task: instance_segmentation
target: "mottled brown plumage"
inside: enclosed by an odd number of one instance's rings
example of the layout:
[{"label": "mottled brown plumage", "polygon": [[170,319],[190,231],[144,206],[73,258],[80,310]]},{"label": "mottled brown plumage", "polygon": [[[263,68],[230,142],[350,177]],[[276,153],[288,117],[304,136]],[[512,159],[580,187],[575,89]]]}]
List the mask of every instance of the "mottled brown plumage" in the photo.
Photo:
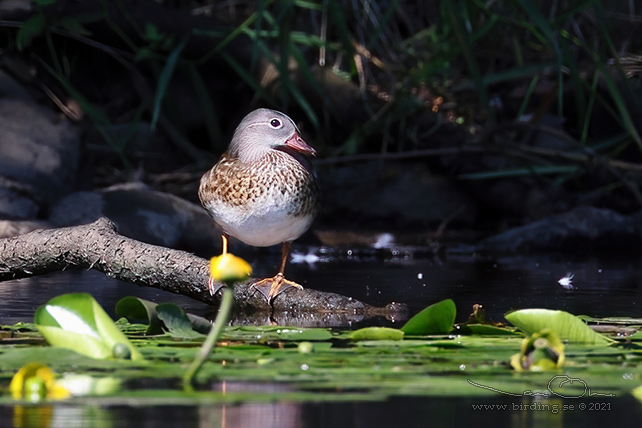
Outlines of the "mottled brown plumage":
[{"label": "mottled brown plumage", "polygon": [[[283,274],[291,243],[308,229],[318,210],[319,204],[319,188],[308,156],[313,156],[317,153],[301,139],[297,127],[289,117],[275,110],[259,109],[247,115],[238,126],[228,149],[215,166],[202,177],[199,192],[199,197],[203,205],[223,231],[223,251],[227,252],[227,235],[233,236],[250,245],[257,246],[269,246],[283,243],[281,268],[275,277],[262,280],[255,285],[270,300],[286,287],[299,285],[284,278]],[[210,283],[210,292],[216,292]]]}]

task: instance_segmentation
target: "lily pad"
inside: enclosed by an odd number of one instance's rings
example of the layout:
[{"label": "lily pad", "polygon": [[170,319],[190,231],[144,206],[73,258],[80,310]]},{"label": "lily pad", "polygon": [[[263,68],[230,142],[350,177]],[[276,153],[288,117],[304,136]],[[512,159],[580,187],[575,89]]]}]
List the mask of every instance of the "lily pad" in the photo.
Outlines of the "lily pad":
[{"label": "lily pad", "polygon": [[161,303],[156,306],[156,312],[158,317],[172,336],[188,338],[202,337],[204,335],[194,330],[191,322],[186,313],[178,306],[172,303]]},{"label": "lily pad", "polygon": [[46,304],[38,308],[34,317],[34,321],[38,329],[50,345],[67,348],[88,356],[99,359],[105,359],[125,356],[134,360],[143,359],[141,353],[136,349],[92,296],[86,293],[70,293],[53,298]]},{"label": "lily pad", "polygon": [[[147,335],[153,335],[162,334],[167,331],[171,335],[175,330],[178,336],[183,337],[200,337],[200,335],[196,335],[192,336],[191,333],[185,333],[187,326],[183,324],[184,318],[181,314],[182,309],[171,303],[166,303],[175,307],[165,306],[160,310],[166,312],[163,316],[167,318],[172,325],[171,328],[163,324],[163,320],[159,317],[158,308],[159,304],[138,297],[128,296],[120,300],[116,306],[116,314],[127,319],[130,323],[139,323],[148,325],[146,332]],[[184,313],[191,324],[191,329],[202,334],[207,334],[211,328],[212,323],[205,318],[189,313]],[[174,321],[177,316],[181,321]]]},{"label": "lily pad", "polygon": [[150,335],[163,334],[162,324],[157,314],[156,309],[157,303],[136,297],[128,296],[119,300],[116,305],[115,309],[116,315],[127,318],[130,322],[135,323],[147,324],[148,326],[146,334]]},{"label": "lily pad", "polygon": [[406,323],[401,329],[406,335],[432,335],[447,334],[452,330],[456,315],[456,306],[452,299],[446,299],[427,307],[410,319]]},{"label": "lily pad", "polygon": [[223,336],[228,340],[256,342],[283,341],[325,341],[330,340],[334,337],[331,331],[325,328],[311,328],[278,326],[264,326],[260,327],[248,326],[240,326],[238,327],[229,327],[223,332]]},{"label": "lily pad", "polygon": [[404,332],[402,330],[390,328],[382,327],[367,327],[351,332],[349,336],[351,340],[402,340],[404,336]]},{"label": "lily pad", "polygon": [[566,312],[557,310],[539,309],[526,309],[513,311],[505,314],[505,318],[514,325],[529,335],[548,329],[557,333],[561,340],[581,344],[604,345],[613,344],[613,340],[594,331],[579,318]]},{"label": "lily pad", "polygon": [[192,328],[197,332],[205,335],[209,332],[212,327],[213,323],[209,319],[196,315],[190,313],[186,313],[187,316],[192,325]]}]

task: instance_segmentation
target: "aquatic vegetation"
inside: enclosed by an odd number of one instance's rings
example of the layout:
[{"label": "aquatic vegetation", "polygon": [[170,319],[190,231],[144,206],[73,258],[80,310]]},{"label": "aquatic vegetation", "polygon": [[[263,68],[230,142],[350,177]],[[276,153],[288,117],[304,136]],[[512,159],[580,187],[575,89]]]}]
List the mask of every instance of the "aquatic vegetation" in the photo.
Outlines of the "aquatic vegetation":
[{"label": "aquatic vegetation", "polygon": [[[59,374],[87,376],[91,379],[117,379],[118,389],[89,392],[96,397],[107,393],[111,402],[174,401],[182,397],[201,402],[259,401],[281,399],[300,401],[315,400],[379,400],[395,395],[456,396],[491,396],[499,394],[527,397],[536,394],[547,397],[579,395],[584,384],[593,393],[618,395],[631,393],[642,381],[640,335],[612,338],[594,331],[581,319],[565,312],[530,309],[511,312],[505,317],[531,336],[526,338],[513,327],[497,323],[479,323],[483,317],[473,317],[465,323],[453,324],[455,305],[451,300],[438,302],[411,319],[402,329],[370,327],[353,331],[279,326],[226,326],[218,340],[216,351],[208,354],[192,381],[197,390],[184,390],[182,381],[188,368],[200,351],[206,335],[196,330],[202,321],[188,315],[171,303],[152,305],[127,298],[118,303],[119,308],[146,309],[151,319],[157,319],[159,329],[149,335],[147,325],[119,319],[115,324],[145,359],[95,359],[62,347],[44,346],[35,326],[27,324],[4,327],[15,339],[0,346],[0,378],[8,381],[27,362],[36,361]],[[515,358],[525,359],[541,371],[515,371]],[[258,382],[283,386],[260,393],[243,387]],[[639,320],[618,318],[616,328],[639,329]],[[220,382],[240,385],[232,391],[222,393],[216,389]],[[426,333],[436,325],[444,326],[450,322],[448,330],[440,334]],[[588,324],[608,325],[608,321],[589,319]],[[427,312],[444,318],[439,322],[426,316]],[[547,329],[529,332],[543,321]],[[595,341],[584,329],[604,339]],[[5,393],[0,401],[14,400]]]},{"label": "aquatic vegetation", "polygon": [[118,359],[118,358],[135,360],[142,359],[140,352],[135,348],[93,297],[86,293],[71,293],[53,298],[45,305],[38,308],[34,317],[35,325],[48,342],[52,345],[71,349],[89,357],[101,359],[111,358]]},{"label": "aquatic vegetation", "polygon": [[557,333],[548,329],[545,329],[537,333],[534,333],[531,337],[525,338],[522,344],[521,351],[511,357],[511,366],[516,370],[521,372],[526,370],[535,371],[544,371],[561,369],[565,361],[564,346]]},{"label": "aquatic vegetation", "polygon": [[[223,254],[210,260],[210,281],[221,282],[225,284],[225,288],[218,313],[215,321],[204,341],[194,360],[183,376],[183,382],[186,387],[191,387],[192,381],[205,362],[208,356],[214,349],[224,327],[228,323],[232,308],[234,298],[233,287],[235,283],[245,280],[252,274],[252,267],[243,259],[228,253],[224,250]],[[187,317],[180,317],[180,312],[178,317],[182,322],[182,324],[186,324]]]},{"label": "aquatic vegetation", "polygon": [[43,364],[33,362],[24,365],[14,376],[11,381],[9,388],[12,398],[19,400],[24,400],[34,402],[42,401],[46,399],[52,400],[69,398],[70,394],[69,391],[57,381],[55,374],[50,368]]}]

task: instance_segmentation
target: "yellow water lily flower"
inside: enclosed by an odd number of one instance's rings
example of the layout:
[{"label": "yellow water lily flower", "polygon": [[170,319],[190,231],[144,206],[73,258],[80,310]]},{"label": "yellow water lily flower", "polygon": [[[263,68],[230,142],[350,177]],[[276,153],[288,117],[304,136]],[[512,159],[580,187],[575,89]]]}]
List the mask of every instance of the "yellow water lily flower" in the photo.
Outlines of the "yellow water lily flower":
[{"label": "yellow water lily flower", "polygon": [[252,273],[252,268],[245,260],[230,253],[226,253],[219,256],[211,258],[210,263],[210,274],[213,279],[218,282],[228,283],[240,282],[248,278]]},{"label": "yellow water lily flower", "polygon": [[27,400],[33,402],[38,402],[46,399],[51,400],[58,400],[67,398],[71,395],[69,391],[57,382],[54,371],[46,365],[36,362],[31,362],[23,366],[13,377],[9,387],[13,398],[17,400]]},{"label": "yellow water lily flower", "polygon": [[524,339],[521,348],[521,352],[512,356],[510,362],[511,366],[517,371],[546,371],[560,369],[563,365],[565,360],[564,345],[556,332],[548,329],[545,329]]}]

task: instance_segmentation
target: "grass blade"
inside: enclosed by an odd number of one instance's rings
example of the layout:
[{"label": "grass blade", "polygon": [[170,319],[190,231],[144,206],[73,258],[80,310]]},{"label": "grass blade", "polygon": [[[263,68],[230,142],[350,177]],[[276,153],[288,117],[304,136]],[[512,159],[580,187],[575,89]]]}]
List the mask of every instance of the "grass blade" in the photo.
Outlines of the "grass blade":
[{"label": "grass blade", "polygon": [[185,46],[188,39],[186,35],[171,53],[159,77],[158,85],[154,100],[151,125],[151,129],[155,132],[161,109],[163,99],[164,99],[168,86],[177,64],[180,54]]}]

